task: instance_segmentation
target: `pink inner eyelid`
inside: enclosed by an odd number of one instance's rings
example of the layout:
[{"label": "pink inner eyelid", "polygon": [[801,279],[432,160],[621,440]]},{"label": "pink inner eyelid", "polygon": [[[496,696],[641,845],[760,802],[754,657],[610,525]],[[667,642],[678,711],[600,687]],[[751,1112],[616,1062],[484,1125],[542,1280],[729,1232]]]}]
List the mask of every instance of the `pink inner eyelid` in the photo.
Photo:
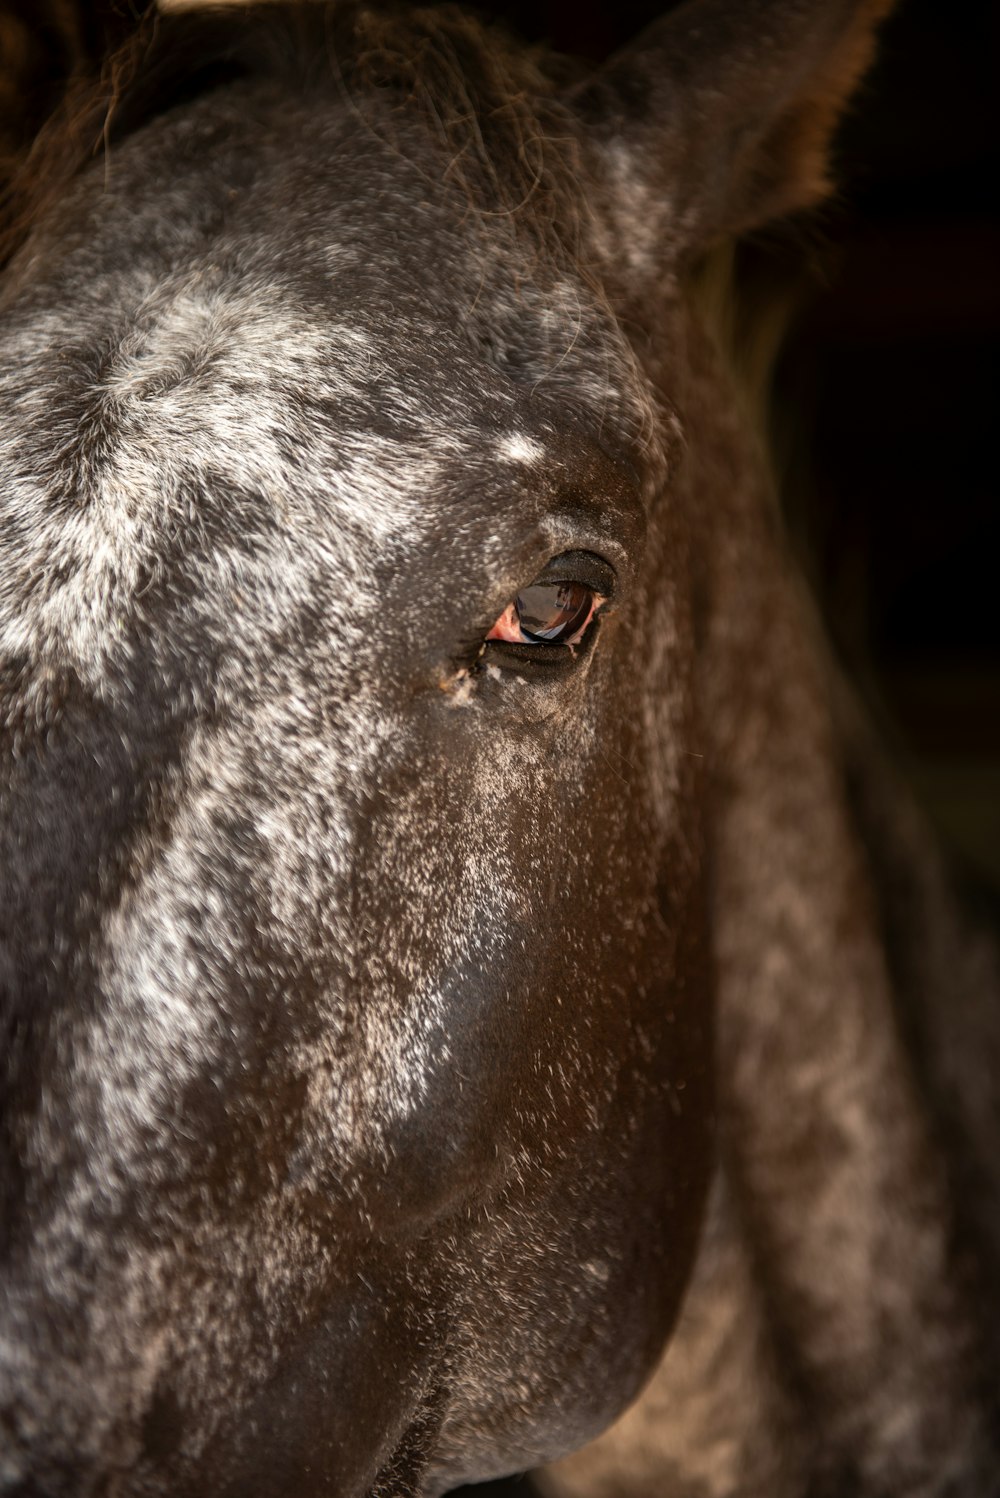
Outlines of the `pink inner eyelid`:
[{"label": "pink inner eyelid", "polygon": [[523,638],[515,605],[512,601],[506,608],[487,635],[485,640],[496,640],[512,642],[520,642]]},{"label": "pink inner eyelid", "polygon": [[[504,641],[514,643],[537,643],[533,641],[527,641],[522,631],[513,600],[505,609],[485,638],[486,641]],[[565,639],[560,639],[558,643],[573,646],[579,643],[599,608],[607,601],[606,596],[594,593],[592,597],[591,606],[583,623],[573,636]]]}]

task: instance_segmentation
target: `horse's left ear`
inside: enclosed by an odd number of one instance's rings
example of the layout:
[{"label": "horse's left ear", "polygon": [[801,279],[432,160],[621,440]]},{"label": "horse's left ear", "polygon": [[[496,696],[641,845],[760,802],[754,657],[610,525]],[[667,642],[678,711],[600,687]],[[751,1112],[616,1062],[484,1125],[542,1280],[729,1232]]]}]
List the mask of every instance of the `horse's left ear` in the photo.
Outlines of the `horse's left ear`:
[{"label": "horse's left ear", "polygon": [[827,159],[831,135],[846,102],[872,57],[876,27],[894,0],[689,0],[654,24],[576,92],[573,105],[602,161],[618,201],[615,216],[624,231],[638,235],[638,242],[623,249],[680,255],[703,247],[722,235],[744,231],[819,201],[828,190]]}]

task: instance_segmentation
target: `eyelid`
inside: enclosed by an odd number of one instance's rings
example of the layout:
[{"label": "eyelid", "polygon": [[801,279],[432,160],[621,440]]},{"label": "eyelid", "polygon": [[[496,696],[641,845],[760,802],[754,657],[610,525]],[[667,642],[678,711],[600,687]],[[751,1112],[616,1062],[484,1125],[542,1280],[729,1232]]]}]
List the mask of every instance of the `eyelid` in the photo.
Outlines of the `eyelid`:
[{"label": "eyelid", "polygon": [[573,582],[587,588],[608,602],[613,601],[618,590],[618,580],[616,572],[612,565],[597,554],[585,551],[569,551],[553,557],[536,577],[525,586],[533,586],[561,582]]}]

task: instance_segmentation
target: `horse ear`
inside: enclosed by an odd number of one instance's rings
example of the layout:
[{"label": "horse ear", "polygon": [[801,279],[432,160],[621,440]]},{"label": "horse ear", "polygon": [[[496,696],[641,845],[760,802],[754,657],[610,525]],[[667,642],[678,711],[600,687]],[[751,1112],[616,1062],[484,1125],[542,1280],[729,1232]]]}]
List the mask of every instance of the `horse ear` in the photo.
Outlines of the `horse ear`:
[{"label": "horse ear", "polygon": [[43,124],[58,107],[73,84],[98,76],[105,58],[124,42],[140,21],[144,12],[151,9],[153,0],[0,0],[0,189],[14,176]]},{"label": "horse ear", "polygon": [[574,104],[611,177],[630,198],[618,204],[620,222],[640,230],[641,244],[679,253],[700,248],[726,233],[739,233],[819,201],[828,191],[827,156],[833,128],[872,56],[876,28],[894,0],[689,0],[654,24],[577,91]]}]

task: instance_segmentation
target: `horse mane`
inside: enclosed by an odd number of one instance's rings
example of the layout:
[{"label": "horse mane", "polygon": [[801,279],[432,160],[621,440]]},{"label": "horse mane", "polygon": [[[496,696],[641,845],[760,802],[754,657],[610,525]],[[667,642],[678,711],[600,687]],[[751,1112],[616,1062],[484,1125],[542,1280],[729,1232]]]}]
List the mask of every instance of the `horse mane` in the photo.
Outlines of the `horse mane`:
[{"label": "horse mane", "polygon": [[[320,3],[316,0],[271,1],[251,7],[148,12],[128,39],[107,56],[99,73],[72,76],[57,107],[18,160],[6,154],[7,182],[0,181],[0,268],[8,262],[75,179],[101,156],[110,165],[114,146],[162,114],[196,98],[241,81],[271,82],[305,92],[339,93],[392,148],[405,150],[394,126],[401,110],[418,115],[440,146],[447,181],[467,196],[469,210],[484,217],[518,216],[541,244],[554,247],[553,225],[572,228],[579,211],[572,188],[576,142],[558,98],[558,87],[570,81],[568,61],[514,44],[500,27],[484,24],[453,7],[411,8],[392,0],[373,8],[359,0]],[[427,172],[426,153],[413,168]]]}]

